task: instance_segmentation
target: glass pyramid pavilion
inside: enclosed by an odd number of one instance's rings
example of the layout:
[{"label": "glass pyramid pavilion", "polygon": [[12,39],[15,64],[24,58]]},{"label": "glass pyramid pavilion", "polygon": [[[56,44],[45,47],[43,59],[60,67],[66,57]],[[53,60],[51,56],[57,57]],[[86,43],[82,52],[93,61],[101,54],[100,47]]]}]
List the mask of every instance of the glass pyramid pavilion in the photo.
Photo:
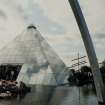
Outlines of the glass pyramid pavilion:
[{"label": "glass pyramid pavilion", "polygon": [[18,76],[17,81],[22,81],[28,84],[33,84],[50,85],[54,85],[63,84],[64,82],[64,80],[67,74],[67,72],[65,72],[66,68],[66,66],[63,62],[53,50],[43,37],[42,37],[40,33],[36,28],[35,26],[29,26],[22,34],[18,36],[11,42],[3,48],[0,51],[0,64],[22,64],[22,67]]}]

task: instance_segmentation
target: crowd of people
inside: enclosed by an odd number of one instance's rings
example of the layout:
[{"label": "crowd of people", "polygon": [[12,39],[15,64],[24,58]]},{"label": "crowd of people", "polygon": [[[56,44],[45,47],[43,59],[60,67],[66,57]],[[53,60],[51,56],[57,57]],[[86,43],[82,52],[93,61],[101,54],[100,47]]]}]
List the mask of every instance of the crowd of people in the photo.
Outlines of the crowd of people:
[{"label": "crowd of people", "polygon": [[19,84],[16,80],[18,75],[21,67],[20,65],[14,66],[10,65],[6,65],[5,67],[5,65],[1,65],[0,68],[0,98],[4,98],[13,97],[17,96],[17,95],[22,93],[23,94],[30,90],[30,88],[25,85],[26,84],[21,81]]},{"label": "crowd of people", "polygon": [[3,98],[3,97],[16,96],[18,93],[18,89],[17,82],[16,81],[12,81],[2,80],[0,82],[0,97]]},{"label": "crowd of people", "polygon": [[13,81],[1,80],[0,83],[0,98],[2,98],[6,99],[4,98],[17,97],[18,95],[23,96],[24,95],[28,92],[30,92],[30,87],[27,87],[25,83],[21,81],[19,83],[15,81]]}]

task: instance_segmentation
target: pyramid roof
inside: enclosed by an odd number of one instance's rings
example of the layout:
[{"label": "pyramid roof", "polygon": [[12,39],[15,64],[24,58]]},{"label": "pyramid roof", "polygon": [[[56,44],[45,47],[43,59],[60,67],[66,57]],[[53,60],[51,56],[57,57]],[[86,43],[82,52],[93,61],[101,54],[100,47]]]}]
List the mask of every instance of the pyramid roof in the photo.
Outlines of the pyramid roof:
[{"label": "pyramid roof", "polygon": [[0,64],[32,64],[37,65],[34,67],[39,68],[48,68],[49,65],[52,71],[55,76],[55,77],[59,82],[62,81],[62,77],[63,79],[66,74],[65,73],[66,65],[64,63],[54,51],[52,48],[47,42],[41,35],[39,31],[34,26],[30,26],[19,35],[12,41],[7,45],[0,50]]}]

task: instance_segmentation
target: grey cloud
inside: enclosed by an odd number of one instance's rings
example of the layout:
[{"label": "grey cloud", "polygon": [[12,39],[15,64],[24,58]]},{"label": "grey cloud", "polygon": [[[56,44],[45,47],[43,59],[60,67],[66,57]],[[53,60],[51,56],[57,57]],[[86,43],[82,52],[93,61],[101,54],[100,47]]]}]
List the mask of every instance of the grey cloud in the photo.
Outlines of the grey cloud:
[{"label": "grey cloud", "polygon": [[7,20],[6,19],[8,18],[6,14],[3,10],[0,10],[0,18]]},{"label": "grey cloud", "polygon": [[56,22],[55,22],[50,19],[49,19],[47,15],[45,15],[45,13],[41,7],[37,4],[32,1],[34,0],[27,0],[29,1],[27,5],[27,8],[21,7],[21,4],[15,4],[17,5],[16,8],[19,14],[25,21],[31,23],[29,24],[33,24],[41,28],[39,29],[47,33],[61,35],[61,34],[65,34],[66,32],[64,27]]},{"label": "grey cloud", "polygon": [[105,33],[97,33],[97,35],[96,33],[94,37],[97,39],[105,39]]}]

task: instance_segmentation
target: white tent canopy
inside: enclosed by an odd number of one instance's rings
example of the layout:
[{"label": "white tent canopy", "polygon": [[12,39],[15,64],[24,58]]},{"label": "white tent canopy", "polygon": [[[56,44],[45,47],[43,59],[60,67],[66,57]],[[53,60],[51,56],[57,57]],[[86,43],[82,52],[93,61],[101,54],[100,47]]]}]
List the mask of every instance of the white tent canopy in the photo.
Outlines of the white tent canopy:
[{"label": "white tent canopy", "polygon": [[22,34],[18,36],[11,42],[3,48],[1,49],[0,54],[0,64],[5,64],[3,63],[10,64],[23,64],[23,65],[17,79],[18,81],[22,81],[31,84],[40,84],[51,85],[55,85],[64,83],[64,80],[67,73],[65,71],[66,67],[62,60],[58,57],[58,56],[52,49],[46,41],[41,35],[37,29],[33,26],[29,26]]}]

